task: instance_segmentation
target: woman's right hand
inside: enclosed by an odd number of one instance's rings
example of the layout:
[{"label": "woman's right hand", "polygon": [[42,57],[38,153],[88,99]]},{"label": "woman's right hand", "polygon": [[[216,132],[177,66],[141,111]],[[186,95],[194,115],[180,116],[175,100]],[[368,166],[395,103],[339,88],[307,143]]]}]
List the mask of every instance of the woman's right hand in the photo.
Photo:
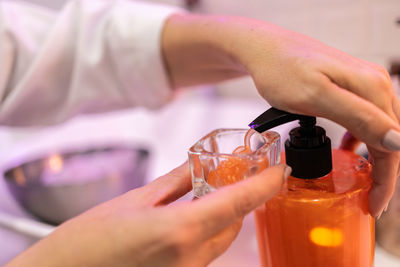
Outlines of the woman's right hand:
[{"label": "woman's right hand", "polygon": [[[345,127],[357,139],[367,144],[373,164],[373,184],[369,197],[369,208],[371,215],[378,217],[387,205],[393,193],[400,163],[400,127],[398,121],[400,117],[400,103],[393,89],[389,75],[384,68],[376,64],[355,58],[306,36],[260,21],[238,17],[220,16],[199,16],[188,14],[172,16],[167,22],[164,33],[164,54],[170,71],[172,83],[177,87],[224,80],[245,75],[251,75],[261,96],[267,100],[272,106],[289,112],[328,118]],[[344,147],[355,143],[355,138],[345,138]]]},{"label": "woman's right hand", "polygon": [[353,138],[344,137],[342,147],[347,147],[355,144],[359,140],[366,143],[373,167],[372,172],[373,183],[369,196],[369,208],[371,215],[378,217],[387,206],[394,191],[399,170],[400,156],[398,150],[400,150],[400,102],[392,87],[390,76],[384,68],[376,64],[352,57],[338,50],[325,45],[311,38],[274,26],[258,22],[248,21],[252,25],[253,30],[243,34],[247,37],[237,37],[238,40],[249,39],[241,48],[236,48],[240,56],[240,60],[251,75],[259,92],[272,106],[294,113],[323,117],[334,121],[347,129]]}]

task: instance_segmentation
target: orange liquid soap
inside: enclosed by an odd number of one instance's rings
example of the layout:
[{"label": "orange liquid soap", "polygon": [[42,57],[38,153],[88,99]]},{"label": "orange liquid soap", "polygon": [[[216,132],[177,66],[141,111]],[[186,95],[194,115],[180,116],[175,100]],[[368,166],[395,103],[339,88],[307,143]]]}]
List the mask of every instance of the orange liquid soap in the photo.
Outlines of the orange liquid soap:
[{"label": "orange liquid soap", "polygon": [[271,108],[255,119],[250,126],[259,132],[263,132],[276,126],[295,120],[299,120],[299,126],[290,130],[288,139],[285,143],[285,159],[287,164],[292,167],[292,174],[277,195],[255,211],[256,226],[261,264],[264,267],[372,267],[374,260],[374,220],[368,213],[368,193],[372,184],[371,173],[371,166],[367,160],[349,151],[331,149],[331,142],[324,129],[318,125],[315,117],[289,113]]},{"label": "orange liquid soap", "polygon": [[[299,120],[300,126],[292,129],[289,134],[289,138],[285,143],[285,161],[294,170],[278,194],[255,211],[256,228],[261,267],[374,267],[374,220],[368,213],[368,193],[371,187],[371,166],[367,160],[349,151],[331,149],[331,143],[324,129],[316,125],[316,117],[293,114],[271,108],[265,112],[249,125],[264,136],[274,133],[267,130],[290,121]],[[250,139],[255,131],[249,130],[245,137],[244,145],[236,148],[230,148],[217,157],[203,157],[192,152],[192,172],[195,196],[212,191],[203,186],[202,176],[213,189],[237,182],[279,162],[279,153],[270,156],[257,154],[257,146],[250,146]],[[211,156],[223,146],[217,144],[216,138],[227,139],[222,130],[217,137],[213,137],[210,142],[202,141],[201,145],[207,148]],[[196,145],[191,148],[197,153]]]},{"label": "orange liquid soap", "polygon": [[350,152],[339,150],[333,150],[333,169],[328,175],[315,179],[301,179],[293,177],[289,178],[279,194],[255,211],[256,225],[260,258],[263,267],[367,267],[373,266],[374,250],[374,219],[368,214],[368,194],[371,184],[371,166],[365,159]]},{"label": "orange liquid soap", "polygon": [[[368,267],[373,266],[374,246],[374,221],[368,212],[368,194],[371,184],[371,166],[365,159],[353,153],[341,150],[333,150],[333,168],[331,172],[323,177],[315,179],[301,179],[290,176],[279,194],[255,211],[256,227],[260,259],[262,267]],[[252,162],[245,158],[231,157],[219,164],[215,171],[210,171],[208,178],[208,183],[216,188],[243,180]],[[249,139],[253,131],[249,130],[245,137],[244,146],[240,146],[234,150],[233,154],[244,154],[252,152],[249,145]],[[258,172],[268,167],[268,161],[265,157],[265,161],[258,161]]]},{"label": "orange liquid soap", "polygon": [[[239,157],[233,156],[231,157],[227,156],[225,160],[221,162],[217,165],[216,169],[210,171],[207,177],[207,182],[211,185],[216,188],[235,183],[245,178],[249,175],[249,171],[252,167],[257,170],[251,174],[258,173],[269,166],[268,157],[263,157],[255,161],[249,157]],[[240,154],[244,155],[249,154],[253,152],[250,146],[250,138],[256,132],[251,129],[246,133],[244,140],[244,145],[236,148],[232,153],[234,155]]]}]

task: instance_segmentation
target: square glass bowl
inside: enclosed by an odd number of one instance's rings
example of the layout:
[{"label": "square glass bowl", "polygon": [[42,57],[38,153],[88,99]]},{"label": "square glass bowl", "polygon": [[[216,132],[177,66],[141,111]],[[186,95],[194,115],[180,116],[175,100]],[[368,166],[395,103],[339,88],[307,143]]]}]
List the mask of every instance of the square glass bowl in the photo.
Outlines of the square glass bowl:
[{"label": "square glass bowl", "polygon": [[215,190],[220,187],[240,181],[261,171],[266,168],[280,163],[280,135],[272,131],[267,131],[261,134],[251,129],[218,129],[211,132],[199,140],[190,148],[188,152],[194,195],[200,197]]}]

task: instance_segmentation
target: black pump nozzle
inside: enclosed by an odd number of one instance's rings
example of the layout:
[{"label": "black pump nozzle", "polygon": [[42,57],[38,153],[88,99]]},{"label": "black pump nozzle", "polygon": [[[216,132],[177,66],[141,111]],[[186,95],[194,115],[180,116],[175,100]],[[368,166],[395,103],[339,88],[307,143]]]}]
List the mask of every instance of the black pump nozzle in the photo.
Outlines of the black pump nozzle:
[{"label": "black pump nozzle", "polygon": [[305,122],[305,123],[313,121],[315,126],[315,117],[300,115],[294,114],[274,108],[270,108],[259,116],[252,122],[248,126],[260,133],[275,127],[295,120],[299,120]]},{"label": "black pump nozzle", "polygon": [[289,135],[290,139],[285,142],[285,147],[286,163],[292,167],[292,176],[299,178],[309,179],[322,177],[329,173],[332,169],[332,165],[331,144],[330,139],[326,136],[326,132],[322,127],[316,126],[316,118],[314,117],[294,114],[279,110],[274,108],[270,108],[254,120],[249,126],[260,133],[291,121],[299,120],[300,127],[295,128],[290,131]]}]

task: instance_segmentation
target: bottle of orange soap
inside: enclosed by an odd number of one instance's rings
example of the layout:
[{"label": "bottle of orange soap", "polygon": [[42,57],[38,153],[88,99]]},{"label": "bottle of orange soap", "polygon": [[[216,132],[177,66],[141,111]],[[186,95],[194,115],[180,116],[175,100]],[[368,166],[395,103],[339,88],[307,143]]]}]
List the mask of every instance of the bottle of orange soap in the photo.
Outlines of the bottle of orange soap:
[{"label": "bottle of orange soap", "polygon": [[292,167],[292,175],[287,181],[279,194],[255,211],[260,258],[262,267],[368,267],[373,266],[374,256],[374,219],[368,214],[368,194],[371,184],[371,166],[365,159],[351,152],[340,150],[331,150],[331,143],[323,128],[317,126],[315,117],[291,114],[273,108],[268,110],[251,123],[250,127],[259,132],[263,132],[274,127],[293,120],[300,120],[300,126],[291,130],[289,134],[289,139],[285,143],[285,152],[286,164]]}]

